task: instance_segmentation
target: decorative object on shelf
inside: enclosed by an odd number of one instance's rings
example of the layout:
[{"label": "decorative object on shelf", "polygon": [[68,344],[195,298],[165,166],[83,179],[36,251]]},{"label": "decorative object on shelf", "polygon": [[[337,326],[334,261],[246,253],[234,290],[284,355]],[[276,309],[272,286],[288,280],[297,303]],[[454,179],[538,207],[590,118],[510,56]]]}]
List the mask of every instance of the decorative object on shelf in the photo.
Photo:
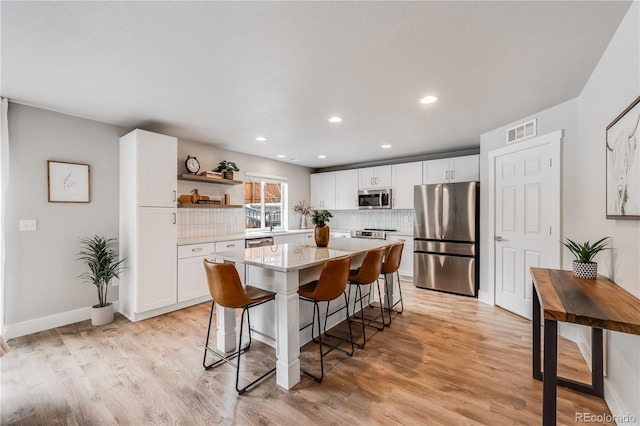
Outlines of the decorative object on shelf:
[{"label": "decorative object on shelf", "polygon": [[[638,188],[637,177],[640,172],[640,150],[638,146],[640,142],[640,97],[637,97],[606,129],[606,219],[640,219],[640,192]],[[634,184],[634,175],[636,180]]]},{"label": "decorative object on shelf", "polygon": [[91,316],[93,326],[111,323],[114,319],[112,302],[107,302],[108,284],[114,278],[119,278],[119,275],[124,268],[123,263],[125,259],[118,260],[117,247],[117,239],[96,235],[91,238],[81,238],[80,241],[82,248],[78,255],[78,259],[85,262],[89,270],[80,275],[84,280],[96,286],[98,294],[99,303],[93,306]]},{"label": "decorative object on shelf", "polygon": [[90,168],[89,164],[55,161],[47,160],[48,172],[48,202],[65,202],[90,203]]},{"label": "decorative object on shelf", "polygon": [[196,157],[187,156],[187,158],[185,161],[185,166],[188,172],[192,174],[197,174],[200,169],[200,165],[199,162]]},{"label": "decorative object on shelf", "polygon": [[198,190],[196,189],[194,189],[190,192],[192,192],[191,198],[191,202],[194,204],[197,204],[199,200],[203,199],[202,198],[198,192]]},{"label": "decorative object on shelf", "polygon": [[575,257],[573,264],[573,273],[576,278],[597,279],[597,263],[592,261],[593,257],[599,252],[606,249],[611,240],[611,237],[605,237],[592,244],[588,241],[582,244],[577,243],[568,238],[562,244],[568,248]]},{"label": "decorative object on shelf", "polygon": [[301,214],[301,218],[300,229],[307,229],[307,219],[311,214],[312,208],[310,204],[305,200],[301,200],[298,204],[294,206],[294,212]]},{"label": "decorative object on shelf", "polygon": [[314,210],[312,214],[312,222],[315,226],[314,231],[314,235],[317,247],[327,247],[329,242],[330,236],[330,228],[327,224],[332,216],[331,212],[324,210]]},{"label": "decorative object on shelf", "polygon": [[198,174],[198,176],[202,176],[215,179],[222,179],[222,175],[220,172],[208,171],[203,171]]},{"label": "decorative object on shelf", "polygon": [[222,172],[223,176],[224,179],[228,179],[233,180],[233,172],[235,172],[239,171],[239,169],[235,163],[225,160],[224,160],[219,163],[218,167],[213,171],[218,172]]}]

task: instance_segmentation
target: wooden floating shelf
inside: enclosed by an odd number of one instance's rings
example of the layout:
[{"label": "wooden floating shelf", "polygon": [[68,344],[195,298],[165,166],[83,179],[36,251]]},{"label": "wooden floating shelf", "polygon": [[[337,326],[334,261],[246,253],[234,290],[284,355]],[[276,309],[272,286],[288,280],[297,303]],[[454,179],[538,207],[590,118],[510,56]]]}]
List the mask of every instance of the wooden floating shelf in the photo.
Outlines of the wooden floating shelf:
[{"label": "wooden floating shelf", "polygon": [[241,205],[226,205],[206,204],[178,204],[177,207],[180,208],[199,208],[212,209],[239,208],[243,208],[243,206]]},{"label": "wooden floating shelf", "polygon": [[178,176],[178,180],[192,181],[209,183],[229,185],[237,185],[245,183],[242,181],[226,179],[218,178],[211,178],[204,176],[195,175],[189,174],[182,174]]}]

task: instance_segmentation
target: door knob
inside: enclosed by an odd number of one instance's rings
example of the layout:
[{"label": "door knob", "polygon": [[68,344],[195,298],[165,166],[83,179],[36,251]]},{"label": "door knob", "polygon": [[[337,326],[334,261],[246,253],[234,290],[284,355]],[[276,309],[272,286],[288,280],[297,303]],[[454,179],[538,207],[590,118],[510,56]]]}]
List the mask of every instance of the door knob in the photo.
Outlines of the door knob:
[{"label": "door knob", "polygon": [[505,242],[509,240],[503,239],[503,237],[501,236],[495,236],[495,241],[500,242]]}]

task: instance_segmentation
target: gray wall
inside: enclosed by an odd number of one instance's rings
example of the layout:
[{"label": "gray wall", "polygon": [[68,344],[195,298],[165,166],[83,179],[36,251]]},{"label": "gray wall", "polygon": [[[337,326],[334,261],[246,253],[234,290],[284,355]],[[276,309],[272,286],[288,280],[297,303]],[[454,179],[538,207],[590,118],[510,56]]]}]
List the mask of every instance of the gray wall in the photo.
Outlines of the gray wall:
[{"label": "gray wall", "polygon": [[[581,94],[578,98],[481,135],[481,181],[488,182],[488,151],[505,146],[505,129],[532,118],[537,118],[538,135],[561,129],[566,130],[563,143],[562,216],[563,235],[579,241],[609,236],[613,237],[612,250],[598,255],[599,272],[609,277],[636,297],[640,297],[640,221],[606,220],[605,215],[605,129],[640,93],[640,3],[634,2]],[[610,331],[608,336],[605,389],[606,400],[613,414],[631,414],[640,420],[640,337]],[[489,259],[485,256],[482,264],[481,291],[484,298],[489,301],[494,284],[488,281]],[[588,329],[574,328],[575,339],[584,353],[590,351]],[[486,235],[489,217],[484,216],[482,224],[483,253],[489,253],[492,248],[493,235]],[[563,259],[563,269],[571,269],[572,257],[565,249]],[[482,193],[482,212],[488,212],[488,190]]]},{"label": "gray wall", "polygon": [[[97,234],[118,237],[119,137],[131,130],[115,126],[14,103],[9,104],[9,127],[11,166],[7,210],[6,237],[5,330],[8,338],[89,318],[89,307],[97,303],[97,294],[94,286],[82,282],[78,276],[84,271],[82,263],[75,260],[80,247],[77,238]],[[309,169],[276,161],[223,150],[202,143],[179,139],[178,146],[179,170],[184,171],[184,160],[187,155],[196,155],[200,162],[202,170],[210,169],[223,159],[235,161],[242,170],[235,178],[242,181],[246,171],[289,177],[289,195],[292,203],[309,198]],[[91,202],[86,204],[74,203],[49,203],[47,196],[47,159],[91,164]],[[37,219],[38,230],[34,232],[19,232],[19,219]],[[199,184],[179,182],[179,192],[187,193]],[[232,202],[242,204],[242,185],[238,185]],[[110,287],[109,300],[118,300],[118,287]],[[215,192],[214,185],[204,184],[203,194]],[[291,210],[291,228],[297,228],[299,223]]]}]

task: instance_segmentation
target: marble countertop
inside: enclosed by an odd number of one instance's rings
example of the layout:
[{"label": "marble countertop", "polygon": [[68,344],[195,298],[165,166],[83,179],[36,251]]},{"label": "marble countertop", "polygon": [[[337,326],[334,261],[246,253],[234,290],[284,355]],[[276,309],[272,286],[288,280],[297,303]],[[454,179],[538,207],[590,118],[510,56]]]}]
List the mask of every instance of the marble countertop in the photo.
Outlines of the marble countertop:
[{"label": "marble countertop", "polygon": [[313,229],[295,229],[291,230],[285,231],[261,232],[249,232],[238,234],[232,234],[221,236],[198,237],[179,239],[177,245],[180,246],[182,245],[199,244],[221,242],[230,241],[234,240],[271,237],[281,235],[287,235],[309,233],[313,232]]},{"label": "marble countertop", "polygon": [[384,247],[393,243],[389,241],[381,240],[353,239],[342,238],[329,241],[329,246],[325,248],[320,248],[313,245],[291,244],[283,244],[243,249],[237,249],[212,253],[207,256],[216,259],[258,266],[268,269],[285,272],[303,269],[325,263],[329,259],[351,254],[353,255],[363,253],[372,248]]}]

